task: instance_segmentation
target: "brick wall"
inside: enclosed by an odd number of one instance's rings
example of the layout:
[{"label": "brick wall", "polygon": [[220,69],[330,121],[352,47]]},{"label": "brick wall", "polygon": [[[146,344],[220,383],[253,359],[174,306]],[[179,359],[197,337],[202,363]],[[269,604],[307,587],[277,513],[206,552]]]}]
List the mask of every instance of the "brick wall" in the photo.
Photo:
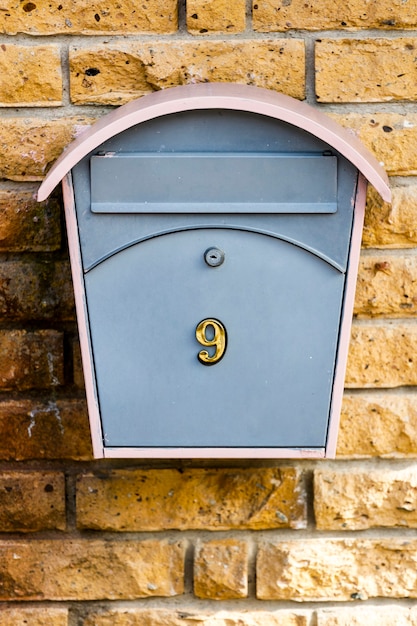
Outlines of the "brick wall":
[{"label": "brick wall", "polygon": [[[177,0],[4,0],[0,7],[0,437],[0,625],[5,626],[368,626],[417,625],[417,324],[417,109],[417,0],[259,0],[188,0],[178,6]],[[68,259],[59,193],[41,205],[34,200],[38,182],[71,139],[113,106],[162,88],[200,81],[223,81],[258,85],[304,99],[355,131],[391,174],[393,205],[388,207],[371,189],[369,195],[337,460],[332,462],[92,461]]]}]

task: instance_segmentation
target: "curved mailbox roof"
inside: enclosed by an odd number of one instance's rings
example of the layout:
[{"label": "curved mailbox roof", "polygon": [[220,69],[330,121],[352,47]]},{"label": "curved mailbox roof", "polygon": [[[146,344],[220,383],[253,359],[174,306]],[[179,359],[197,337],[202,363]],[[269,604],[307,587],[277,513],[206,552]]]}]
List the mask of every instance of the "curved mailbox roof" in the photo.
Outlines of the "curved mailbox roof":
[{"label": "curved mailbox roof", "polygon": [[355,136],[324,114],[304,103],[273,91],[250,86],[221,83],[205,83],[171,88],[145,96],[120,107],[102,118],[73,141],[55,163],[41,185],[38,192],[38,201],[44,200],[71,169],[86,155],[107,140],[129,128],[141,123],[164,115],[198,109],[228,109],[256,113],[280,120],[302,129],[322,140],[339,152],[354,165],[375,188],[386,202],[391,200],[391,194],[386,173],[376,159]]}]

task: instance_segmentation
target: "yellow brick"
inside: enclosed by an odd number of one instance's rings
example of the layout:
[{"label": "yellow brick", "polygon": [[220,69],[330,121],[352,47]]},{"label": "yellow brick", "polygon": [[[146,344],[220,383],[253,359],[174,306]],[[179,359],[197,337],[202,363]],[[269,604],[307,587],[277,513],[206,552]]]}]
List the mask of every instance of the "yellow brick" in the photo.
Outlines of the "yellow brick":
[{"label": "yellow brick", "polygon": [[417,626],[417,607],[409,608],[391,604],[390,606],[365,608],[362,607],[334,609],[323,609],[317,612],[317,626],[398,626]]},{"label": "yellow brick", "polygon": [[94,103],[107,104],[121,104],[140,96],[157,90],[189,83],[208,82],[229,82],[254,85],[282,92],[300,99],[304,99],[305,81],[304,43],[299,40],[288,39],[269,41],[187,41],[157,42],[150,44],[132,44],[122,47],[109,46],[70,51],[71,101],[76,104]]},{"label": "yellow brick", "polygon": [[369,186],[363,234],[363,245],[367,247],[390,248],[405,248],[417,246],[417,211],[417,184],[400,187],[392,187],[392,204],[385,203],[373,188]]},{"label": "yellow brick", "polygon": [[52,197],[45,202],[39,203],[35,200],[36,186],[24,186],[21,190],[11,189],[0,190],[0,252],[49,252],[59,250],[61,245],[60,210],[59,204],[56,198]]},{"label": "yellow brick", "polygon": [[306,524],[305,495],[300,474],[293,468],[246,469],[197,469],[180,471],[174,470],[117,470],[96,476],[92,474],[84,474],[79,477],[77,492],[77,520],[79,528],[125,531],[147,531],[167,529],[199,529],[204,530],[288,528],[304,528]]},{"label": "yellow brick", "polygon": [[306,613],[291,611],[250,611],[246,610],[241,612],[221,610],[213,613],[198,612],[188,609],[181,611],[162,609],[139,609],[124,609],[90,613],[83,624],[87,626],[306,626],[310,623]]},{"label": "yellow brick", "polygon": [[81,117],[49,121],[41,119],[25,118],[9,118],[0,120],[0,178],[18,181],[35,181],[42,180],[46,172],[62,152],[65,147],[89,125],[94,121],[80,116]]},{"label": "yellow brick", "polygon": [[1,622],[2,626],[68,626],[68,609],[64,608],[9,608],[3,607],[1,610]]},{"label": "yellow brick", "polygon": [[63,332],[52,330],[27,331],[23,330],[0,330],[0,389],[8,390],[53,389],[63,384]]},{"label": "yellow brick", "polygon": [[366,116],[352,113],[345,115],[330,114],[334,119],[343,126],[352,129],[366,146],[370,149],[389,174],[394,175],[417,175],[417,115],[413,113],[404,115],[389,113],[379,113]]},{"label": "yellow brick", "polygon": [[43,402],[36,400],[9,400],[0,401],[0,459],[20,461],[30,459],[64,459],[91,460],[92,454],[90,432],[86,407],[84,400],[51,400]]},{"label": "yellow brick", "polygon": [[346,386],[350,388],[371,387],[396,387],[404,385],[417,385],[417,326],[412,324],[397,324],[390,322],[384,326],[366,325],[353,325],[346,376]]},{"label": "yellow brick", "polygon": [[294,29],[318,30],[352,28],[377,28],[386,29],[417,28],[417,0],[406,2],[402,0],[378,0],[372,3],[365,0],[346,0],[342,2],[336,2],[332,0],[309,1],[303,0],[253,0],[253,29],[263,32],[283,31]]},{"label": "yellow brick", "polygon": [[246,542],[232,539],[224,539],[197,543],[194,564],[194,595],[200,598],[207,599],[222,600],[242,598],[246,597],[248,592],[248,546]]},{"label": "yellow brick", "polygon": [[417,475],[415,466],[405,469],[382,469],[376,470],[349,468],[345,470],[319,469],[314,472],[314,509],[317,528],[321,530],[362,530],[377,527],[400,527],[417,528],[417,505],[416,501]]},{"label": "yellow brick", "polygon": [[416,255],[404,256],[398,256],[377,254],[363,256],[360,261],[355,302],[355,314],[359,316],[382,316],[397,317],[412,316],[417,313],[417,295],[416,291],[417,281],[417,259]]},{"label": "yellow brick", "polygon": [[415,62],[417,39],[405,38],[389,39],[357,40],[352,39],[340,40],[321,40],[316,42],[315,55],[316,81],[316,97],[321,102],[381,102],[401,100],[415,101],[417,97],[417,68]]},{"label": "yellow brick", "polygon": [[209,33],[233,33],[245,31],[246,0],[234,0],[232,3],[227,0],[187,0],[186,11],[187,27],[188,31],[194,35]]},{"label": "yellow brick", "polygon": [[5,9],[0,12],[0,31],[10,35],[21,33],[36,35],[67,34],[71,35],[78,34],[100,35],[109,33],[122,35],[140,33],[172,33],[176,31],[178,26],[177,12],[178,0],[149,0],[139,3],[134,0],[119,0],[115,2],[96,0],[72,0],[68,2],[61,2],[52,3],[47,0],[36,0],[36,2],[13,0],[8,0]]},{"label": "yellow brick", "polygon": [[17,106],[58,106],[62,104],[62,79],[60,55],[60,48],[54,45],[42,46],[23,46],[3,43],[0,47],[0,107]]},{"label": "yellow brick", "polygon": [[257,567],[257,598],[264,600],[337,601],[365,600],[369,598],[417,598],[417,541],[410,537],[392,539],[302,539],[298,541],[282,541],[276,544],[266,543],[259,548]]},{"label": "yellow brick", "polygon": [[344,395],[338,441],[337,452],[338,457],[362,458],[375,456],[394,457],[417,457],[417,394],[410,392],[398,394],[391,392],[366,392],[358,394],[348,393]]},{"label": "yellow brick", "polygon": [[131,599],[153,596],[173,596],[183,593],[183,576],[184,547],[179,543],[170,543],[164,540],[132,541],[98,541],[74,540],[56,541],[40,540],[38,541],[0,541],[0,600],[70,600]]},{"label": "yellow brick", "polygon": [[16,472],[0,472],[0,532],[31,532],[50,529],[65,530],[66,525],[65,504],[65,482],[64,475],[56,472],[32,472],[28,473],[15,471]]}]

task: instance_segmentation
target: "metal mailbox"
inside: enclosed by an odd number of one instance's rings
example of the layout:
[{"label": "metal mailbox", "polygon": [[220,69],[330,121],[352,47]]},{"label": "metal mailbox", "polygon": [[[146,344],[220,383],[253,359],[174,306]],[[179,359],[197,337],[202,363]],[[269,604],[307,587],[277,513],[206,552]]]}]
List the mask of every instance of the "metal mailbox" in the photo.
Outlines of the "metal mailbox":
[{"label": "metal mailbox", "polygon": [[270,91],[237,85],[202,84],[171,89],[141,98],[114,111],[83,133],[61,156],[40,187],[38,199],[43,200],[62,178],[75,296],[95,457],[321,457],[334,455],[342,395],[361,237],[367,179],[386,200],[391,197],[385,173],[377,162],[353,136],[310,106]]}]

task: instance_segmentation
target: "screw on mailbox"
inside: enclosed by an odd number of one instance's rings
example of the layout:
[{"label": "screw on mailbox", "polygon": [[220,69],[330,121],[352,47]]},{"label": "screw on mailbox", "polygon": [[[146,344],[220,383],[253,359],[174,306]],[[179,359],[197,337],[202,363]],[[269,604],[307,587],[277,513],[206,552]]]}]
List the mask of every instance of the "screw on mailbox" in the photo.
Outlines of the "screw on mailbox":
[{"label": "screw on mailbox", "polygon": [[213,247],[206,250],[204,254],[204,259],[207,264],[211,267],[217,267],[223,264],[225,257],[225,255],[223,251],[217,248]]}]

